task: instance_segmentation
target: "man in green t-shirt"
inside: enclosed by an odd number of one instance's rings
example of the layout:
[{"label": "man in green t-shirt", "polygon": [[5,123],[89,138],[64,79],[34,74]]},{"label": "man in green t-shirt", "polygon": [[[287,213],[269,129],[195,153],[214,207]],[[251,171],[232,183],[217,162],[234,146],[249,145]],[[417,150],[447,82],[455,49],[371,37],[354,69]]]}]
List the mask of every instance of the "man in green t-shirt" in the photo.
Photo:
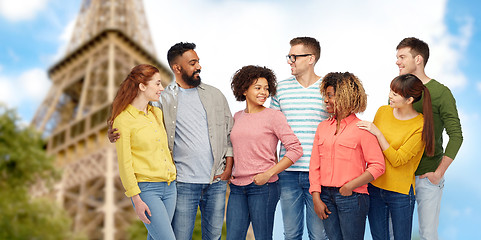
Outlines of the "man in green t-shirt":
[{"label": "man in green t-shirt", "polygon": [[[424,69],[429,57],[429,47],[425,42],[416,38],[410,37],[402,40],[396,48],[397,52],[396,56],[397,58],[396,64],[399,68],[399,74],[401,75],[410,73],[415,75],[422,81],[429,91],[431,95],[435,134],[435,155],[430,157],[424,154],[415,174],[416,178],[415,192],[418,205],[419,231],[421,239],[438,239],[437,229],[439,224],[439,218],[441,198],[444,185],[444,175],[447,169],[453,161],[463,141],[462,132],[457,110],[455,100],[451,92],[447,87],[435,80],[428,77],[425,73]],[[449,139],[445,150],[443,150],[443,138],[442,134],[445,129]],[[422,114],[422,99],[414,104],[414,108]]]}]

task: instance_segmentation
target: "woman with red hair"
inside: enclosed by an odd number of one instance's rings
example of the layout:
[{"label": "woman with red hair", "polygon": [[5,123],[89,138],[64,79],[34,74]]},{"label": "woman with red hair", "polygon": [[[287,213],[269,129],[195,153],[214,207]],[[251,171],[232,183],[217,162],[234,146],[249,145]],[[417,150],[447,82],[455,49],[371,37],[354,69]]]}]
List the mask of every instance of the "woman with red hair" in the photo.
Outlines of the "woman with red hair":
[{"label": "woman with red hair", "polygon": [[163,88],[159,71],[156,67],[145,64],[134,67],[126,78],[121,84],[113,102],[109,122],[113,122],[113,127],[118,129],[122,133],[116,143],[117,154],[120,178],[125,189],[126,196],[130,197],[136,213],[148,230],[148,239],[176,240],[171,225],[174,212],[177,194],[175,185],[176,169],[169,151],[167,143],[167,137],[163,122],[162,112],[159,108],[149,105],[149,101],[158,101]]}]

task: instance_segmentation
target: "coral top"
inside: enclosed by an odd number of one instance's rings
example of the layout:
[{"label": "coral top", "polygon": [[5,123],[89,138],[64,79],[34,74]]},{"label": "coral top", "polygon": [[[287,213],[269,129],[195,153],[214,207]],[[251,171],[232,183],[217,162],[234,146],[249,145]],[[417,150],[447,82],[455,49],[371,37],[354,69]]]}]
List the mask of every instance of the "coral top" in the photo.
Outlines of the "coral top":
[{"label": "coral top", "polygon": [[[321,192],[321,186],[334,187],[339,187],[361,175],[364,171],[368,171],[376,179],[384,173],[385,168],[384,157],[376,137],[367,131],[358,128],[356,123],[361,120],[352,114],[341,121],[339,131],[335,135],[337,122],[334,118],[326,120],[320,123],[317,129],[315,137],[311,156],[309,172],[310,187],[309,192]],[[352,190],[355,192],[368,194],[367,188],[367,184]]]}]

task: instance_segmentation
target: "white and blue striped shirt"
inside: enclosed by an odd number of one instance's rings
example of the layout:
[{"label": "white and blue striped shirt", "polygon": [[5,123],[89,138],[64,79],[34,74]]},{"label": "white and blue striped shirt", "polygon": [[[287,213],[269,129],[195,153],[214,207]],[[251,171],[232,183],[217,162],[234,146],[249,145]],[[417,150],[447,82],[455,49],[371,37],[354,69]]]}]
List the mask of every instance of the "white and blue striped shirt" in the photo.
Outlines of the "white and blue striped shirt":
[{"label": "white and blue striped shirt", "polygon": [[[325,108],[325,104],[321,95],[320,94],[320,87],[321,79],[305,89],[293,76],[291,78],[278,82],[277,91],[276,95],[272,97],[271,101],[270,108],[280,110],[286,117],[289,125],[301,143],[304,153],[302,157],[285,171],[309,171],[309,165],[315,133],[319,123],[328,118],[329,115]],[[280,158],[282,159],[286,152],[285,148],[281,143]]]}]

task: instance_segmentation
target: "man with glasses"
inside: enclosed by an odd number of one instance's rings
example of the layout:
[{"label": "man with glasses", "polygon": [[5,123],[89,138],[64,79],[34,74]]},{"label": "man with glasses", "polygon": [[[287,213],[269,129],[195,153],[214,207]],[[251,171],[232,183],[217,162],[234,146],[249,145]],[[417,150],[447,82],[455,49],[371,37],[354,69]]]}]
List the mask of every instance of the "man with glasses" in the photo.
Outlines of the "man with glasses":
[{"label": "man with glasses", "polygon": [[[313,206],[312,197],[309,191],[309,165],[314,137],[318,124],[328,117],[323,99],[320,94],[320,89],[321,77],[314,72],[314,67],[320,57],[320,47],[319,43],[316,39],[309,37],[297,37],[290,41],[291,48],[287,57],[287,61],[291,68],[291,73],[293,76],[278,83],[276,95],[272,97],[270,108],[279,110],[284,113],[290,126],[300,141],[304,152],[303,156],[289,168],[279,174],[279,181],[281,189],[281,194],[280,199],[282,211],[284,227],[284,235],[286,240],[295,239],[302,239],[304,226],[304,215],[305,215],[309,238],[312,239],[327,239],[324,229],[322,221],[316,214]],[[281,144],[280,157],[281,159],[287,150]]]}]

